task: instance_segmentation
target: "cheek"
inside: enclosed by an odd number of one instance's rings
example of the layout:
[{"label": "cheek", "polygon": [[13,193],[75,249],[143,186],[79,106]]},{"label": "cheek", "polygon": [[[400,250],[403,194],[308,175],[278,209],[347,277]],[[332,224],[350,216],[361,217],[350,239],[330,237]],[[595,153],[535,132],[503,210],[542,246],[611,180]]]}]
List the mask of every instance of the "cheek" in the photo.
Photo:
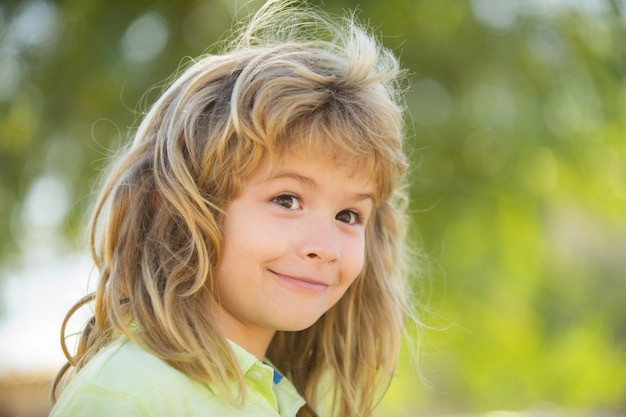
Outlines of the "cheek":
[{"label": "cheek", "polygon": [[286,250],[290,241],[289,230],[282,225],[276,223],[271,217],[265,216],[257,211],[247,213],[238,217],[237,221],[231,222],[225,230],[226,244],[224,255],[229,257],[230,261],[234,263],[237,268],[242,268],[241,262],[250,266],[267,261],[276,257]]},{"label": "cheek", "polygon": [[363,270],[365,263],[365,245],[364,240],[359,241],[361,242],[356,243],[354,242],[350,245],[348,245],[348,251],[345,256],[344,271],[345,276],[349,285],[353,282]]},{"label": "cheek", "polygon": [[269,239],[267,221],[262,215],[263,213],[253,204],[245,204],[235,200],[227,213],[227,218],[225,223],[224,232],[225,240],[234,248],[241,249],[261,243],[265,240]]}]

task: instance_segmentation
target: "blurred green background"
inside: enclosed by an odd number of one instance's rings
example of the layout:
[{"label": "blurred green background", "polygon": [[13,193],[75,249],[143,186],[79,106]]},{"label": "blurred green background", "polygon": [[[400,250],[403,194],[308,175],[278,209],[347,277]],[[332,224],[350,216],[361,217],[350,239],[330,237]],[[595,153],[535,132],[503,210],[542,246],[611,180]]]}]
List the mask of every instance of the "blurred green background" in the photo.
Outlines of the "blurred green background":
[{"label": "blurred green background", "polygon": [[[425,328],[420,334],[419,374],[406,351],[396,380],[382,407],[388,415],[423,415],[453,413],[484,413],[490,410],[566,409],[626,412],[626,2],[602,0],[345,0],[309,1],[335,13],[354,8],[410,70],[408,147],[413,163],[412,202],[413,240],[426,254],[416,286]],[[184,1],[108,1],[102,0],[2,1],[0,14],[0,270],[18,267],[33,239],[43,239],[68,251],[85,250],[84,220],[100,173],[168,79],[187,58],[201,54],[227,30],[237,9],[240,17],[261,4],[226,0]]]}]

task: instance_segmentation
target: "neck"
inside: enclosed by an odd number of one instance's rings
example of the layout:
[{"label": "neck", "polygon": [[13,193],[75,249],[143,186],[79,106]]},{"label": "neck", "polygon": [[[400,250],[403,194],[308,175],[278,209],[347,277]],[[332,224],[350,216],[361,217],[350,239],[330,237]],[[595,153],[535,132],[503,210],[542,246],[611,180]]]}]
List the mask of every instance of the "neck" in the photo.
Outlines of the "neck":
[{"label": "neck", "polygon": [[255,356],[260,362],[263,362],[268,348],[274,334],[274,330],[270,333],[266,332],[259,334],[252,334],[252,332],[245,332],[245,334],[240,331],[230,332],[223,329],[223,333],[227,338]]},{"label": "neck", "polygon": [[255,356],[259,361],[263,361],[270,343],[275,333],[274,329],[256,326],[245,323],[230,315],[227,311],[220,309],[215,316],[220,330],[224,336]]}]

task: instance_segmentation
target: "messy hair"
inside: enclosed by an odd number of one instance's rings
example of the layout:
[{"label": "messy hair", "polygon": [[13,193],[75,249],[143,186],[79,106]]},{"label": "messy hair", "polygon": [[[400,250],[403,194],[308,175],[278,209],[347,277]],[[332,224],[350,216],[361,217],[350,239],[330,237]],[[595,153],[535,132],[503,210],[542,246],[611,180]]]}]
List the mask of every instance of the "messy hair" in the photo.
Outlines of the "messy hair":
[{"label": "messy hair", "polygon": [[[90,248],[100,276],[96,290],[72,307],[66,321],[80,305],[94,301],[94,315],[82,333],[74,356],[63,346],[69,361],[56,378],[54,390],[70,367],[78,371],[97,353],[123,334],[192,378],[211,383],[236,406],[245,402],[245,382],[233,353],[211,314],[219,299],[214,275],[223,251],[222,227],[225,210],[263,158],[277,158],[294,148],[315,144],[324,146],[345,164],[366,164],[376,185],[376,205],[367,227],[364,269],[342,298],[311,327],[295,332],[277,331],[266,354],[279,371],[288,377],[308,403],[298,414],[316,416],[324,396],[331,399],[332,416],[369,416],[392,378],[408,308],[404,273],[405,195],[402,186],[407,165],[402,149],[403,134],[402,73],[396,58],[350,16],[340,21],[281,0],[265,4],[219,53],[198,58],[174,80],[142,120],[129,147],[118,158],[105,181],[90,224]],[[228,380],[238,380],[239,391],[231,391]],[[322,392],[321,381],[333,382]]]}]

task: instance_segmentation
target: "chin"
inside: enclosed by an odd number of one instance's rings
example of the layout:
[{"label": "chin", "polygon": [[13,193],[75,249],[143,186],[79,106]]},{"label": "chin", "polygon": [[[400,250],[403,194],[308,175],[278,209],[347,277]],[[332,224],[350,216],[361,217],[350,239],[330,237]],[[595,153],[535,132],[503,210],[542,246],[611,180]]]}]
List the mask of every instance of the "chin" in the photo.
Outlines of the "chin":
[{"label": "chin", "polygon": [[286,323],[277,330],[283,331],[294,332],[305,330],[309,328],[315,324],[319,319],[319,317],[309,320],[304,320],[290,323]]}]

